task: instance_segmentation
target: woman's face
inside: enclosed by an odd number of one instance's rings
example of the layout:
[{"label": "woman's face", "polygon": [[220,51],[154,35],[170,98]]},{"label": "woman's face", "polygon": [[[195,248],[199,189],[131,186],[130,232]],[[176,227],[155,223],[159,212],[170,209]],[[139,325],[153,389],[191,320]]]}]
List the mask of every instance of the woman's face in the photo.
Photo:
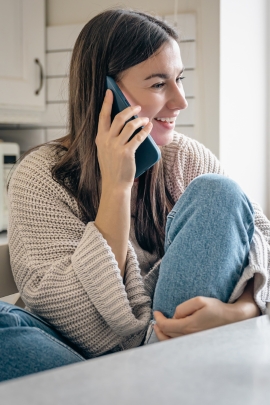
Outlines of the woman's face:
[{"label": "woman's face", "polygon": [[141,109],[139,116],[147,116],[153,124],[151,135],[155,141],[160,147],[168,144],[172,141],[176,118],[181,111],[187,107],[187,103],[181,79],[183,68],[179,47],[176,41],[172,39],[164,44],[154,55],[145,61],[126,70],[122,74],[118,84],[120,88],[131,105],[140,105]]}]

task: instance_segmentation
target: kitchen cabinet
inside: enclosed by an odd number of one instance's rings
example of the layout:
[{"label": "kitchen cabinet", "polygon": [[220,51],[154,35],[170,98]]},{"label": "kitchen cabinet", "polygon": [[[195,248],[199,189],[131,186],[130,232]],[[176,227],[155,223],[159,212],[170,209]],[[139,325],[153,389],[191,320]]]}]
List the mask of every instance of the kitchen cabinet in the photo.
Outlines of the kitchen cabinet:
[{"label": "kitchen cabinet", "polygon": [[44,81],[45,75],[44,67],[45,57],[45,0],[0,0],[0,123],[38,123],[40,119],[40,114],[45,108],[45,85]]}]

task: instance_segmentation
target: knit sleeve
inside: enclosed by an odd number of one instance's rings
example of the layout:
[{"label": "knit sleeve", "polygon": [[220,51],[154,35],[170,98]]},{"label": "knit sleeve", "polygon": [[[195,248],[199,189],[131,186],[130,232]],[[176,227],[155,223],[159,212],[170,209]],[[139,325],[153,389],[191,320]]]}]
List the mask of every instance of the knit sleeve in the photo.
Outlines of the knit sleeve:
[{"label": "knit sleeve", "polygon": [[208,149],[200,143],[181,134],[175,133],[173,142],[165,148],[163,155],[165,162],[165,174],[168,187],[175,201],[177,201],[182,194],[193,179],[200,175],[208,173],[212,173],[226,175],[225,172],[216,156]]},{"label": "knit sleeve", "polygon": [[10,211],[9,242],[11,261],[15,282],[27,307],[34,313],[40,316],[55,327],[58,331],[81,349],[89,357],[100,355],[118,346],[122,348],[140,345],[151,314],[151,301],[145,290],[135,252],[129,243],[128,248],[124,286],[114,254],[104,238],[92,222],[85,224],[81,221],[77,203],[61,186],[52,179],[47,151],[44,147],[25,158],[14,173],[10,182],[9,191]]}]

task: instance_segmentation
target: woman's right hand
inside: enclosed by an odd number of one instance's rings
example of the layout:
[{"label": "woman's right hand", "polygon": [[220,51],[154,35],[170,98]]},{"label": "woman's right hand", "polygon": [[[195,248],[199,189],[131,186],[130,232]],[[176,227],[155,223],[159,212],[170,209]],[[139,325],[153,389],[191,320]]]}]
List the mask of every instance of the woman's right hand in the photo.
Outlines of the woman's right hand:
[{"label": "woman's right hand", "polygon": [[[139,106],[131,106],[116,115],[111,124],[111,113],[113,101],[113,94],[111,90],[107,90],[99,117],[98,130],[96,142],[98,153],[98,159],[100,167],[102,179],[102,188],[107,186],[110,188],[129,188],[133,185],[136,168],[135,161],[135,154],[136,150],[149,134],[152,128],[152,124],[147,117],[139,117],[126,123],[132,116],[138,114],[142,107]],[[143,125],[145,127],[129,141],[133,132]]]}]

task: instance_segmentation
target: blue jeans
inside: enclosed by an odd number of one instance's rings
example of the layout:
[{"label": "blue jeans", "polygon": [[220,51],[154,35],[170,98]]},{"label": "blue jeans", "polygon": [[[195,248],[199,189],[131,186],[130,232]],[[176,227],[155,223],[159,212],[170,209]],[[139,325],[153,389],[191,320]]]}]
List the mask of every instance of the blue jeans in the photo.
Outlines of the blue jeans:
[{"label": "blue jeans", "polygon": [[0,301],[0,381],[3,381],[41,371],[47,370],[85,360],[82,356],[73,349],[70,344],[48,324],[40,318],[18,307]]},{"label": "blue jeans", "polygon": [[248,255],[254,230],[254,215],[252,206],[240,187],[233,181],[221,175],[207,174],[198,177],[191,182],[168,216],[166,227],[165,254],[161,262],[159,276],[153,300],[153,310],[159,310],[167,317],[173,317],[176,306],[196,296],[203,296],[216,298],[224,302],[228,301],[248,262]]},{"label": "blue jeans", "polygon": [[[222,176],[209,174],[200,176],[192,181],[169,215],[167,221],[165,247],[165,254],[160,267],[160,273],[154,297],[153,308],[159,310],[169,317],[173,316],[176,306],[182,302],[196,296],[214,297],[227,302],[235,286],[248,262],[248,252],[254,229],[253,210],[247,198],[236,183]],[[84,360],[82,356],[72,349],[69,343],[46,323],[37,317],[9,304],[0,303],[0,381]]]}]

